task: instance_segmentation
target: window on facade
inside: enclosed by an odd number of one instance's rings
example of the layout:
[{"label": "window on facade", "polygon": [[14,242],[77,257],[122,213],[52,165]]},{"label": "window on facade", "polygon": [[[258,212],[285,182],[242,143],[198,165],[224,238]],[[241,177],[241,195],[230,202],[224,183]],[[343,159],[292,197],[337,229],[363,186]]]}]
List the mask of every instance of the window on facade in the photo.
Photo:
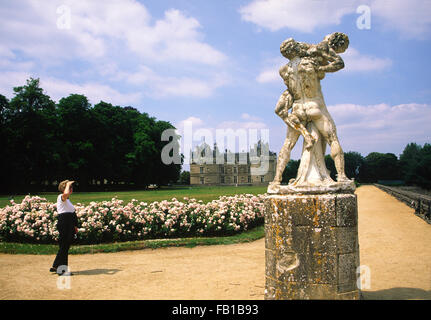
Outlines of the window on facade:
[{"label": "window on facade", "polygon": [[200,183],[203,184],[204,184],[204,177],[201,177],[200,179]]},{"label": "window on facade", "polygon": [[251,183],[251,176],[248,176],[248,183]]},{"label": "window on facade", "polygon": [[203,170],[205,169],[202,167],[200,167],[200,172],[201,174],[205,172]]},{"label": "window on facade", "polygon": [[237,183],[237,176],[234,176],[234,183]]},{"label": "window on facade", "polygon": [[225,182],[225,178],[223,175],[221,178],[221,183],[224,184]]},{"label": "window on facade", "polygon": [[264,176],[261,176],[261,182],[264,182]]},{"label": "window on facade", "polygon": [[237,172],[237,167],[234,167],[234,174],[238,173]]}]

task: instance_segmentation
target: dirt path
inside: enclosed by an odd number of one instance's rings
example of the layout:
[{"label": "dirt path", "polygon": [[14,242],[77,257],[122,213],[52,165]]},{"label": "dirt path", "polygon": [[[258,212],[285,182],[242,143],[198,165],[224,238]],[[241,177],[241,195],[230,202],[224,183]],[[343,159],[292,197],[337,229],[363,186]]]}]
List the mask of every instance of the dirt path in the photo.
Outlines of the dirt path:
[{"label": "dirt path", "polygon": [[358,200],[359,220],[360,264],[368,266],[371,273],[371,289],[364,290],[364,298],[369,299],[431,299],[431,226],[414,214],[414,210],[381,190],[373,186],[363,186],[357,189]]},{"label": "dirt path", "polygon": [[[70,289],[58,290],[57,283],[59,277],[48,272],[54,256],[14,255],[0,254],[0,299],[245,299],[263,299],[265,262],[264,255],[264,239],[252,243],[235,245],[186,248],[168,248],[104,254],[84,255],[73,255],[69,258],[72,269],[76,274],[70,278]],[[371,273],[371,289],[364,291],[364,297],[374,299],[431,299],[431,226],[415,216],[410,208],[376,188],[371,186],[363,186],[357,190],[359,202],[359,230],[361,257],[361,264],[369,266]]]}]

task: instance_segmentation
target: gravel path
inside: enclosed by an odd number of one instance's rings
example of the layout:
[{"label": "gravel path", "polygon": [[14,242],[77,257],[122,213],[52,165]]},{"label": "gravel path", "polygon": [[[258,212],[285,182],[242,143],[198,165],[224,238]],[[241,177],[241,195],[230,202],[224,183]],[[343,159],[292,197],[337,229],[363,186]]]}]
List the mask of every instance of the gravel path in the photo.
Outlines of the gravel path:
[{"label": "gravel path", "polygon": [[[70,289],[58,289],[59,277],[48,272],[54,256],[18,255],[0,254],[0,299],[245,299],[263,299],[265,262],[264,253],[264,239],[252,243],[229,245],[206,246],[191,248],[166,248],[114,253],[87,255],[73,255],[69,257],[72,270],[76,275],[69,277],[70,283],[60,283],[60,287],[70,286]],[[361,264],[369,267],[371,277],[370,288],[363,292],[365,299],[431,299],[431,226],[413,214],[412,209],[373,186],[361,186],[358,190],[360,254]]]}]

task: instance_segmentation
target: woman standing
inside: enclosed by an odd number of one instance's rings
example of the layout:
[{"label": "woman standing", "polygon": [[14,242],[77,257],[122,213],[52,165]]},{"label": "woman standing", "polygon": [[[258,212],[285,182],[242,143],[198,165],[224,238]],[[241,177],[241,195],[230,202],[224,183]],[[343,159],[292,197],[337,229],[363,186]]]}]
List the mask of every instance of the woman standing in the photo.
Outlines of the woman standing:
[{"label": "woman standing", "polygon": [[78,222],[74,207],[69,198],[73,191],[73,185],[74,181],[65,180],[60,183],[58,188],[61,193],[57,199],[57,208],[58,216],[57,227],[59,234],[59,249],[50,271],[52,272],[56,272],[60,275],[71,275],[68,269],[68,252],[74,236],[78,231]]}]

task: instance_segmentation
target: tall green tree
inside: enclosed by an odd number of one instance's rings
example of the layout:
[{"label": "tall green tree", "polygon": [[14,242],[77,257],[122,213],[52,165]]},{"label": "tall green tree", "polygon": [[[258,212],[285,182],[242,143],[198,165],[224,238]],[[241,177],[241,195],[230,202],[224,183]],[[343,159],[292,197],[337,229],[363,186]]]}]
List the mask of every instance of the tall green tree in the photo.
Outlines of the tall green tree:
[{"label": "tall green tree", "polygon": [[179,182],[180,184],[185,185],[189,185],[190,183],[190,172],[188,171],[182,171],[180,175]]},{"label": "tall green tree", "polygon": [[13,88],[16,97],[13,97],[8,105],[7,114],[8,127],[13,133],[8,142],[10,149],[14,150],[10,164],[9,169],[13,177],[9,176],[9,181],[12,188],[23,188],[27,190],[31,189],[31,186],[38,187],[42,186],[45,182],[51,182],[55,180],[60,158],[58,138],[56,136],[59,131],[59,123],[55,105],[48,95],[45,94],[39,84],[39,79],[30,78],[25,85]]},{"label": "tall green tree", "polygon": [[404,149],[400,157],[400,164],[402,176],[404,180],[407,184],[413,184],[418,183],[420,178],[418,175],[417,169],[420,161],[421,161],[422,151],[422,147],[415,143],[409,143]]},{"label": "tall green tree", "polygon": [[282,183],[289,183],[289,180],[293,178],[296,178],[298,169],[300,164],[300,160],[293,160],[291,159],[287,164],[285,170],[283,171],[282,178]]},{"label": "tall green tree", "polygon": [[415,169],[414,170],[414,174],[416,178],[416,184],[423,188],[427,189],[431,189],[431,144],[426,143],[421,149],[420,156]]},{"label": "tall green tree", "polygon": [[94,131],[94,120],[90,111],[91,106],[87,98],[84,95],[72,94],[67,97],[60,99],[57,107],[60,123],[59,138],[61,142],[61,151],[62,151],[60,173],[61,177],[60,180],[67,179],[74,179],[79,181],[80,186],[86,187],[91,179],[93,166],[90,164],[96,159],[94,144],[94,138],[96,134]]},{"label": "tall green tree", "polygon": [[14,88],[15,96],[10,100],[0,94],[0,144],[2,155],[0,162],[2,166],[1,179],[1,189],[10,192],[16,191],[23,192],[34,190],[40,191],[44,185],[67,178],[77,180],[82,191],[92,186],[107,183],[111,185],[123,184],[127,186],[144,187],[150,184],[162,185],[178,181],[183,157],[180,157],[181,163],[163,164],[160,153],[168,143],[174,142],[178,144],[179,136],[174,135],[171,141],[162,141],[162,135],[165,130],[176,129],[168,122],[158,120],[132,107],[115,106],[103,101],[92,107],[85,95],[72,94],[55,104],[39,85],[39,79],[30,78],[24,86]]},{"label": "tall green tree", "polygon": [[99,158],[94,162],[98,164],[98,169],[96,168],[97,175],[102,182],[106,179],[109,183],[116,184],[120,182],[128,182],[131,174],[128,164],[129,159],[127,155],[133,151],[134,147],[134,132],[136,129],[136,123],[139,116],[139,112],[131,112],[119,106],[114,106],[111,104],[102,101],[94,106],[93,111],[94,117],[97,123],[97,134],[95,138],[96,149]]},{"label": "tall green tree", "polygon": [[326,167],[330,173],[331,178],[335,181],[336,180],[336,176],[337,172],[336,170],[335,163],[331,156],[329,154],[324,157]]},{"label": "tall green tree", "polygon": [[394,154],[390,153],[384,153],[372,152],[365,157],[359,176],[361,182],[376,182],[379,180],[397,180],[401,178],[401,171],[399,165],[398,158]]},{"label": "tall green tree", "polygon": [[10,156],[13,151],[10,148],[10,137],[12,133],[8,125],[8,120],[7,114],[9,107],[9,103],[8,99],[4,96],[0,94],[0,148],[1,152],[0,163],[0,191],[7,191],[8,180],[10,179],[10,173],[9,169],[11,160]]},{"label": "tall green tree", "polygon": [[359,181],[359,176],[361,168],[364,162],[364,158],[360,153],[352,151],[351,151],[344,153],[345,165],[345,172],[347,177],[351,179],[355,179],[355,181]]}]

